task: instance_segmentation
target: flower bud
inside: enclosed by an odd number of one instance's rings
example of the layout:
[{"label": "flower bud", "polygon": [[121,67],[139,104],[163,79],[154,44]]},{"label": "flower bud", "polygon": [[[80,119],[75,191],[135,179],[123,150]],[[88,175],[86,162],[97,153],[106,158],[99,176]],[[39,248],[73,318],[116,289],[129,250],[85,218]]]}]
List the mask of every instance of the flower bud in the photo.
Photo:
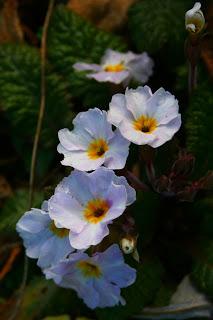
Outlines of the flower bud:
[{"label": "flower bud", "polygon": [[129,254],[134,252],[136,244],[136,242],[134,238],[133,237],[129,238],[131,237],[126,238],[128,237],[124,238],[122,238],[120,242],[120,245],[122,250],[125,254]]},{"label": "flower bud", "polygon": [[186,30],[187,30],[192,34],[197,34],[203,30],[205,23],[205,19],[203,13],[200,9],[201,8],[201,4],[200,2],[196,2],[194,5],[194,7],[186,12],[185,17],[185,24]]}]

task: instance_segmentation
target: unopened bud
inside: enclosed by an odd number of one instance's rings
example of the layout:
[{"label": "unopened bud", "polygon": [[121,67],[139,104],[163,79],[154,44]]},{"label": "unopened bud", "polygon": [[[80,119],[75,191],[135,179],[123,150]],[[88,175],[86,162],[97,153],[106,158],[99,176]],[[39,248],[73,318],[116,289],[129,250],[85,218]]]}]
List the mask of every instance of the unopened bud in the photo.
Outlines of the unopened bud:
[{"label": "unopened bud", "polygon": [[122,240],[121,238],[120,245],[122,250],[125,254],[129,254],[133,252],[134,252],[136,244],[136,242],[134,238],[123,238]]},{"label": "unopened bud", "polygon": [[203,30],[205,23],[205,19],[203,13],[200,9],[201,8],[201,4],[200,2],[196,2],[194,5],[194,7],[186,12],[185,17],[185,24],[186,30],[190,32],[192,34],[197,34]]}]

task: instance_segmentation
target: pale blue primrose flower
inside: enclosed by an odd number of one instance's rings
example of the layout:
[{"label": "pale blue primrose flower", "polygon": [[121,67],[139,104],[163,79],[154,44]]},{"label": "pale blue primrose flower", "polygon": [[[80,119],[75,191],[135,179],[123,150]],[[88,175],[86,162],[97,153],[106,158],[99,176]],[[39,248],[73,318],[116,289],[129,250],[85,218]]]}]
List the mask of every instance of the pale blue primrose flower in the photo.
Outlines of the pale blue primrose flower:
[{"label": "pale blue primrose flower", "polygon": [[125,138],[134,143],[140,145],[149,145],[154,148],[158,147],[170,140],[179,129],[181,125],[181,116],[179,112],[179,107],[178,102],[173,95],[162,88],[158,89],[154,94],[148,86],[144,86],[136,89],[126,89],[125,94],[116,94],[113,96],[109,106],[108,116],[108,120],[119,129],[121,133]]},{"label": "pale blue primrose flower", "polygon": [[32,209],[24,214],[20,219],[17,224],[16,229],[20,236],[23,240],[26,251],[27,256],[31,258],[37,258],[38,260],[37,264],[42,268],[46,268],[58,262],[62,259],[66,258],[68,254],[72,253],[75,249],[72,248],[69,241],[69,230],[59,227],[59,225],[56,226],[54,222],[50,217],[47,208],[47,201],[45,201],[42,206],[42,209]]},{"label": "pale blue primrose flower", "polygon": [[64,159],[60,162],[64,165],[69,166],[82,171],[89,171],[94,170],[103,165],[111,169],[120,169],[124,168],[129,151],[129,146],[130,142],[121,135],[119,130],[112,132],[112,125],[107,120],[107,113],[96,108],[84,112],[80,112],[73,121],[74,127],[72,131],[65,129],[60,130],[58,134],[60,143],[57,148],[58,152],[64,154]]},{"label": "pale blue primrose flower", "polygon": [[75,290],[80,298],[82,298],[87,306],[92,309],[99,307],[111,307],[119,304],[120,303],[124,305],[125,301],[121,295],[120,288],[128,287],[135,282],[136,276],[136,270],[127,265],[124,261],[123,255],[118,245],[112,245],[105,251],[101,253],[96,253],[90,258],[86,253],[80,252],[71,254],[69,258],[48,269],[44,270],[47,279],[53,279],[57,285],[66,288],[71,288]]},{"label": "pale blue primrose flower", "polygon": [[73,65],[74,69],[81,71],[90,71],[87,75],[88,78],[92,78],[99,82],[111,82],[117,84],[123,83],[125,87],[132,78],[142,83],[146,83],[153,72],[153,61],[146,52],[139,54],[135,54],[129,50],[127,53],[122,53],[109,49],[107,49],[104,55],[101,60],[100,64],[91,64],[80,62]]},{"label": "pale blue primrose flower", "polygon": [[58,224],[58,223],[63,227],[70,230],[69,237],[71,246],[76,249],[86,249],[92,245],[96,245],[101,242],[103,238],[109,234],[108,224],[112,223],[112,221],[123,213],[127,206],[134,202],[136,198],[135,190],[130,186],[125,178],[116,176],[113,171],[103,167],[102,167],[91,173],[88,173],[75,170],[66,178],[63,179],[56,189],[54,194],[49,201],[49,213],[51,218]]}]

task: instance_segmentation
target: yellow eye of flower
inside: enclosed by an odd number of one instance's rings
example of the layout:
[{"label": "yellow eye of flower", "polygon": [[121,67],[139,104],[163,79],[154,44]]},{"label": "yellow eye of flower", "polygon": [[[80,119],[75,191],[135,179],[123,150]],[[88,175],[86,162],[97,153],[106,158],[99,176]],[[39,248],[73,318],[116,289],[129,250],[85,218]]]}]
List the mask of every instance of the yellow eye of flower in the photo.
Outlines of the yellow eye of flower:
[{"label": "yellow eye of flower", "polygon": [[57,228],[55,225],[54,221],[52,221],[49,226],[50,231],[51,231],[57,236],[60,238],[64,238],[64,237],[68,236],[69,232],[69,230],[65,228]]},{"label": "yellow eye of flower", "polygon": [[99,139],[92,141],[89,146],[87,152],[90,159],[97,159],[103,157],[106,151],[108,151],[109,148],[107,142],[103,139]]},{"label": "yellow eye of flower", "polygon": [[108,65],[104,67],[104,71],[109,72],[119,72],[125,70],[125,66],[121,63],[117,64],[111,65]]},{"label": "yellow eye of flower", "polygon": [[84,260],[82,261],[80,261],[77,265],[77,267],[81,270],[82,274],[86,277],[96,277],[96,278],[100,277],[102,273],[101,272],[100,268],[96,265],[88,261]]},{"label": "yellow eye of flower", "polygon": [[107,201],[103,199],[93,199],[89,201],[88,202],[84,211],[84,216],[88,222],[93,223],[97,223],[101,221],[105,216],[110,207]]},{"label": "yellow eye of flower", "polygon": [[137,130],[141,131],[148,134],[152,132],[156,129],[157,125],[157,123],[156,119],[142,115],[142,116],[138,118],[138,119],[133,122],[133,127]]}]

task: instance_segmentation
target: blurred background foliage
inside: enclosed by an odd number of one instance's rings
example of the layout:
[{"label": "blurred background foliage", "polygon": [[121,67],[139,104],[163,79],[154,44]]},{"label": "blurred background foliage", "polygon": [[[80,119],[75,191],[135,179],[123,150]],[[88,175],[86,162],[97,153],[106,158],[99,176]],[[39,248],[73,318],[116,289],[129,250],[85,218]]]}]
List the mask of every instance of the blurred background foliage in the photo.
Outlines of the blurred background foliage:
[{"label": "blurred background foliage", "polygon": [[[131,257],[127,257],[128,262],[138,270],[137,282],[122,292],[128,304],[124,307],[109,308],[92,312],[86,308],[73,291],[59,288],[50,281],[46,281],[34,261],[30,261],[29,275],[18,320],[44,319],[49,320],[87,319],[113,320],[128,319],[137,314],[141,314],[143,307],[160,307],[170,304],[170,299],[185,276],[189,275],[196,287],[204,293],[209,301],[213,296],[213,207],[212,192],[213,180],[211,172],[213,161],[212,135],[213,111],[213,89],[212,85],[213,69],[213,5],[211,1],[201,1],[207,24],[206,36],[201,44],[201,58],[199,62],[198,86],[192,96],[188,98],[187,63],[184,53],[184,44],[187,36],[184,25],[184,13],[193,6],[194,2],[190,0],[112,0],[75,0],[61,1],[57,0],[49,27],[47,41],[46,110],[39,147],[36,171],[36,189],[33,206],[39,206],[41,202],[49,196],[57,182],[70,171],[59,164],[60,158],[56,151],[58,129],[65,127],[72,128],[72,119],[79,112],[96,106],[106,110],[112,94],[119,90],[107,83],[98,83],[73,70],[72,64],[79,61],[98,63],[105,50],[111,48],[120,51],[131,50],[138,53],[146,51],[151,55],[155,62],[154,74],[148,84],[154,91],[161,86],[174,94],[179,100],[183,121],[182,127],[176,138],[158,149],[152,156],[157,177],[155,189],[148,192],[137,191],[137,201],[129,210],[134,217],[139,238],[137,247],[142,263],[138,263]],[[15,223],[27,209],[28,197],[28,180],[33,141],[37,120],[41,94],[40,71],[40,46],[43,24],[48,4],[48,0],[0,0],[0,146],[1,150],[0,163],[0,319],[6,320],[15,304],[17,290],[22,282],[24,252],[15,230]],[[139,178],[148,183],[145,166],[151,151],[131,145],[131,154],[128,161],[128,168]],[[116,230],[113,239],[119,242],[119,234]],[[180,318],[185,319],[184,309]]]}]

